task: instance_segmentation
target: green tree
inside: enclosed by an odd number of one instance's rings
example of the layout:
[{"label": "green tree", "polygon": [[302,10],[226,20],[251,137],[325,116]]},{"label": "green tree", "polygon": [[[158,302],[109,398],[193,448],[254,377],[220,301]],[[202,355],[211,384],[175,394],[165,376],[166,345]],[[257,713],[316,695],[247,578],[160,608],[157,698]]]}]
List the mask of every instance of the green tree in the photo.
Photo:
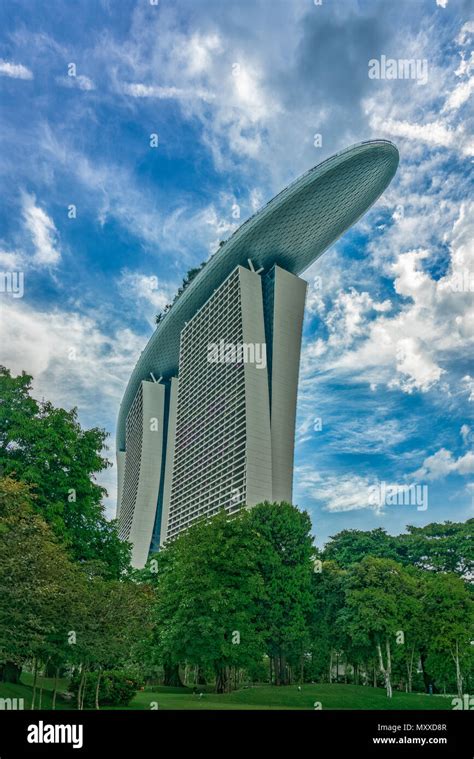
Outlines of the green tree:
[{"label": "green tree", "polygon": [[145,584],[139,585],[129,580],[105,580],[100,577],[89,577],[82,571],[80,580],[76,588],[80,602],[76,603],[70,620],[69,649],[69,657],[79,670],[77,696],[77,709],[83,709],[86,694],[85,690],[88,673],[95,672],[94,684],[95,690],[93,699],[96,709],[99,709],[99,694],[103,670],[114,670],[124,666],[131,667],[134,648],[147,636],[150,619],[152,595],[149,587]]},{"label": "green tree", "polygon": [[323,557],[325,561],[335,561],[340,567],[347,568],[360,561],[366,556],[399,560],[397,545],[397,539],[387,534],[383,528],[377,528],[371,531],[364,531],[353,529],[346,529],[332,536],[324,548]]},{"label": "green tree", "polygon": [[78,422],[76,408],[69,411],[54,407],[50,402],[39,402],[31,397],[31,376],[24,373],[14,378],[8,369],[0,366],[0,470],[30,485],[34,497],[33,506],[51,526],[56,535],[67,545],[74,559],[83,562],[94,562],[105,576],[117,577],[129,567],[130,547],[118,538],[115,523],[106,521],[101,500],[106,492],[95,480],[95,475],[111,464],[102,455],[107,433],[97,428],[83,430]]},{"label": "green tree", "polygon": [[312,676],[318,679],[322,678],[332,682],[333,671],[334,653],[341,650],[343,637],[339,617],[340,612],[344,605],[344,584],[345,572],[334,561],[324,561],[316,564],[313,574],[312,589],[313,599],[311,607],[310,637],[311,641],[311,657],[314,664]]},{"label": "green tree", "polygon": [[267,651],[277,686],[287,684],[290,678],[290,668],[294,671],[298,668],[302,679],[304,664],[304,656],[310,645],[310,625],[315,551],[311,534],[311,522],[308,514],[287,503],[271,503],[265,502],[252,508],[247,517],[251,530],[258,537],[256,565],[263,582],[264,591],[259,602],[258,621],[265,638]]},{"label": "green tree", "polygon": [[28,659],[33,661],[34,689],[32,709],[35,705],[36,680],[39,664],[48,660],[56,649],[58,640],[66,641],[67,621],[72,617],[72,606],[76,598],[74,591],[80,571],[72,564],[63,547],[45,521],[34,511],[29,486],[7,477],[0,479],[0,659],[3,663],[12,662],[20,669]]},{"label": "green tree", "polygon": [[150,579],[156,584],[156,600],[155,614],[156,632],[154,642],[156,653],[167,668],[184,662],[212,670],[215,676],[216,692],[222,692],[231,688],[231,672],[246,666],[263,655],[263,642],[258,631],[257,616],[257,602],[262,592],[262,581],[256,569],[255,542],[244,513],[230,520],[223,511],[208,522],[200,522],[180,536],[149,562]]},{"label": "green tree", "polygon": [[470,669],[472,665],[471,642],[474,638],[474,604],[471,592],[464,581],[453,574],[432,574],[427,577],[425,583],[425,593],[423,598],[422,613],[426,644],[425,651],[429,660],[433,663],[439,655],[451,661],[453,675],[456,685],[458,695],[463,696],[463,683],[467,674],[473,677]]},{"label": "green tree", "polygon": [[392,649],[398,633],[405,630],[409,620],[416,611],[415,596],[415,584],[413,579],[403,566],[390,559],[365,557],[360,563],[351,567],[347,574],[346,583],[346,602],[341,614],[341,621],[348,635],[355,645],[371,646],[376,653],[380,669],[384,679],[388,698],[392,696]]},{"label": "green tree", "polygon": [[447,521],[443,523],[432,523],[423,527],[407,526],[407,534],[400,535],[397,539],[401,560],[405,563],[412,564],[426,570],[453,573],[465,578],[471,578],[474,571],[474,547],[472,537],[474,530],[474,519],[470,519],[463,523],[455,523]]}]

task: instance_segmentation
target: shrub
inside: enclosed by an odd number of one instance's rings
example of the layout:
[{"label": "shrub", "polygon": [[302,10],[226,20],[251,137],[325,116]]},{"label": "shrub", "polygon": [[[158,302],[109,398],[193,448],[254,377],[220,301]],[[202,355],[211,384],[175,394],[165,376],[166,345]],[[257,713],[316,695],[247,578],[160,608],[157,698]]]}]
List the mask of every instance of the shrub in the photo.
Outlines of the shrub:
[{"label": "shrub", "polygon": [[[111,670],[102,672],[99,688],[99,705],[104,706],[127,706],[136,692],[143,684],[135,675],[121,671]],[[84,708],[94,708],[95,704],[95,693],[97,684],[98,672],[86,672],[85,683]],[[71,680],[69,690],[77,696],[80,680],[80,674],[76,673]]]}]

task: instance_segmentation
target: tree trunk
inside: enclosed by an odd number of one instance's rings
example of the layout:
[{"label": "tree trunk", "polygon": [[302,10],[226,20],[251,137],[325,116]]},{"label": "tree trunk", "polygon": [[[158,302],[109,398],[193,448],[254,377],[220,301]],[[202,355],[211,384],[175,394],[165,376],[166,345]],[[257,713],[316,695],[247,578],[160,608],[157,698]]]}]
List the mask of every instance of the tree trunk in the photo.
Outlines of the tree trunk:
[{"label": "tree trunk", "polygon": [[55,674],[56,669],[54,665],[54,663],[49,660],[45,668],[45,677],[52,678],[56,675]]},{"label": "tree trunk", "polygon": [[407,683],[407,688],[408,692],[412,692],[412,686],[413,668],[415,648],[413,645],[410,658],[407,663],[407,674],[408,678]]},{"label": "tree trunk", "polygon": [[79,682],[79,686],[77,696],[77,709],[81,711],[83,701],[82,700],[82,692],[84,688],[85,678],[85,666],[83,663],[81,666],[81,673]]},{"label": "tree trunk", "polygon": [[281,685],[280,684],[279,678],[280,676],[279,663],[279,659],[277,655],[274,655],[272,658],[273,663],[274,681],[275,686]]},{"label": "tree trunk", "polygon": [[429,693],[429,687],[431,683],[431,676],[427,673],[425,665],[426,659],[426,654],[424,650],[420,648],[420,659],[422,670],[422,675],[424,683],[426,693]]},{"label": "tree trunk", "polygon": [[8,661],[0,665],[0,681],[12,683],[17,684],[20,682],[20,678],[22,670],[22,667],[10,661]]},{"label": "tree trunk", "polygon": [[35,709],[36,692],[37,686],[37,662],[36,657],[33,661],[33,692],[32,697],[31,710]]},{"label": "tree trunk", "polygon": [[85,709],[84,708],[85,695],[87,683],[86,678],[86,672],[84,675],[84,679],[81,697],[81,710]]},{"label": "tree trunk", "polygon": [[179,668],[179,664],[173,664],[168,660],[163,663],[164,673],[164,685],[167,686],[180,687],[184,687],[180,677]]},{"label": "tree trunk", "polygon": [[100,709],[99,702],[99,691],[102,672],[101,668],[99,668],[96,686],[95,693],[95,709],[98,710]]},{"label": "tree trunk", "polygon": [[285,654],[282,652],[280,655],[280,666],[281,670],[280,677],[280,685],[289,685],[289,673]]},{"label": "tree trunk", "polygon": [[42,701],[44,682],[44,677],[46,677],[46,674],[48,666],[50,660],[49,656],[45,666],[43,678],[41,682],[39,697],[39,708],[41,711],[42,707]]},{"label": "tree trunk", "polygon": [[457,691],[458,697],[463,698],[463,678],[460,666],[459,650],[459,646],[458,641],[456,641],[454,653],[451,654],[454,660],[456,669],[456,681]]},{"label": "tree trunk", "polygon": [[329,670],[329,683],[332,684],[332,678],[333,658],[333,653],[332,649],[330,653]]},{"label": "tree trunk", "polygon": [[216,683],[215,685],[216,693],[225,693],[228,686],[228,678],[227,667],[220,665],[216,665],[215,669],[216,675]]},{"label": "tree trunk", "polygon": [[387,695],[388,698],[392,698],[393,693],[391,681],[391,659],[390,644],[388,638],[386,640],[386,664],[384,664],[383,659],[380,643],[377,643],[377,653],[378,651],[380,669],[384,677]]},{"label": "tree trunk", "polygon": [[57,686],[59,674],[59,667],[57,667],[55,671],[54,687],[52,699],[52,710],[55,710],[56,706]]}]

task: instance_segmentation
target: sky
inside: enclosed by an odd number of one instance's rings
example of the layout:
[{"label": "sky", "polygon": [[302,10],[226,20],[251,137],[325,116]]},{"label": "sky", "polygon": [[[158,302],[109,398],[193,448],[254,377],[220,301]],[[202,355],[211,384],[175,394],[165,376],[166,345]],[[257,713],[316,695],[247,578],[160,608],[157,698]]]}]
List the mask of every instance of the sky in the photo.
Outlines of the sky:
[{"label": "sky", "polygon": [[[77,407],[82,425],[104,427],[110,435],[108,456],[114,459],[117,410],[132,368],[154,329],[154,315],[170,301],[187,270],[207,259],[241,223],[303,172],[350,144],[377,138],[391,139],[401,152],[396,179],[368,214],[304,273],[308,288],[299,389],[295,455],[294,503],[310,512],[318,545],[343,529],[383,528],[395,535],[410,525],[472,518],[474,494],[474,314],[474,203],[472,199],[474,52],[474,15],[464,0],[155,0],[48,0],[11,0],[0,9],[1,158],[0,273],[11,273],[0,291],[0,362],[17,374],[23,369],[34,376],[34,395],[66,408]],[[115,464],[98,478],[107,488],[106,511],[115,515]],[[399,59],[414,61],[407,77],[398,66]],[[389,60],[396,61],[397,79],[386,75]],[[376,60],[380,77],[368,76]]]}]

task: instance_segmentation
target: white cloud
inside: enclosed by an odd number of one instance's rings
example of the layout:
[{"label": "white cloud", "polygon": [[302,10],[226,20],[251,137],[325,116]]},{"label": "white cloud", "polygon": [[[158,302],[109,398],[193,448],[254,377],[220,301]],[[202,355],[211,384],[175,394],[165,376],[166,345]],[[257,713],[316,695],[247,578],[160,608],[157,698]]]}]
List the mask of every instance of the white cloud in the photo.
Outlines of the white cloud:
[{"label": "white cloud", "polygon": [[[387,305],[375,303],[367,293],[359,293],[353,288],[347,293],[340,293],[334,297],[330,310],[326,313],[324,301],[319,303],[319,316],[324,319],[329,331],[327,341],[319,336],[304,347],[303,377],[311,376],[312,371],[330,371],[347,379],[398,388],[404,392],[427,391],[438,383],[447,370],[445,366],[457,356],[461,358],[473,351],[474,341],[472,292],[462,286],[466,278],[464,273],[472,268],[472,241],[474,237],[474,204],[462,205],[446,241],[449,247],[449,266],[445,275],[435,280],[423,267],[430,259],[431,253],[424,248],[398,253],[388,270],[394,277],[394,291],[403,299],[389,314]],[[439,210],[432,209],[439,217]]]},{"label": "white cloud", "polygon": [[412,491],[412,486],[406,483],[388,482],[381,482],[374,477],[362,476],[350,473],[336,476],[326,476],[315,473],[310,466],[303,466],[296,469],[299,490],[316,501],[322,503],[322,510],[334,513],[354,511],[368,509],[379,515],[383,514],[386,506],[407,505],[420,506],[415,500],[416,491]]},{"label": "white cloud", "polygon": [[461,475],[474,474],[474,453],[470,451],[457,459],[455,459],[450,451],[443,447],[434,454],[426,458],[420,468],[415,472],[413,476],[428,480],[436,480],[441,479],[452,473],[457,473]]},{"label": "white cloud", "polygon": [[468,21],[463,24],[456,40],[457,43],[462,46],[467,45],[471,41],[471,37],[474,33],[474,21]]},{"label": "white cloud", "polygon": [[143,314],[151,325],[155,324],[155,316],[157,312],[162,311],[165,306],[171,302],[176,291],[176,287],[164,282],[155,275],[148,275],[138,272],[123,270],[117,285],[122,296],[133,301],[135,310],[139,314]]},{"label": "white cloud", "polygon": [[468,395],[468,402],[474,402],[474,379],[469,375],[465,375],[461,380],[462,384],[466,390],[466,392]]},{"label": "white cloud", "polygon": [[[228,196],[220,195],[217,203],[196,210],[186,202],[180,205],[167,215],[163,214],[158,193],[151,193],[137,181],[133,173],[124,166],[91,160],[72,146],[59,140],[49,127],[45,127],[41,135],[41,148],[61,165],[73,171],[78,180],[88,191],[88,197],[100,223],[104,225],[109,218],[114,218],[126,229],[156,250],[167,253],[171,251],[179,255],[179,268],[182,272],[183,260],[186,266],[196,262],[193,253],[197,246],[207,249],[209,254],[215,252],[220,240],[226,239],[239,226],[231,216],[232,202]],[[228,207],[221,210],[224,205]]]},{"label": "white cloud", "polygon": [[261,190],[257,188],[253,188],[250,193],[250,208],[254,213],[260,209],[264,205],[263,195]]},{"label": "white cloud", "polygon": [[457,110],[469,99],[474,90],[474,77],[470,77],[469,79],[463,82],[460,82],[450,94],[447,100],[443,110]]},{"label": "white cloud", "polygon": [[206,101],[210,101],[214,99],[215,95],[203,89],[197,89],[189,88],[187,89],[170,86],[159,86],[147,85],[139,83],[124,83],[122,89],[123,93],[138,98],[174,99],[179,100],[189,100],[196,98]]},{"label": "white cloud", "polygon": [[7,76],[13,78],[27,80],[33,79],[33,74],[28,68],[21,64],[17,64],[3,60],[0,60],[0,75]]},{"label": "white cloud", "polygon": [[33,260],[36,265],[55,265],[59,263],[61,256],[58,246],[58,233],[52,219],[41,207],[37,205],[35,196],[27,193],[22,193],[22,210],[25,226],[31,236],[34,248],[34,255]]},{"label": "white cloud", "polygon": [[298,483],[298,489],[306,495],[323,504],[322,510],[332,512],[343,512],[363,509],[380,510],[380,505],[369,501],[370,488],[375,482],[367,478],[353,474],[334,476],[325,476],[315,473],[311,466],[297,467],[295,473]]},{"label": "white cloud", "polygon": [[22,268],[24,264],[24,259],[21,253],[17,251],[10,251],[0,250],[0,266],[8,270],[18,270]]},{"label": "white cloud", "polygon": [[[33,375],[33,397],[49,399],[53,404],[68,409],[78,406],[81,425],[86,427],[97,426],[113,430],[120,402],[128,379],[143,346],[144,336],[133,333],[130,329],[118,329],[110,336],[102,332],[101,319],[57,308],[44,311],[30,306],[25,300],[3,299],[2,304],[2,318],[0,322],[0,343],[2,347],[2,361],[15,375],[24,370]],[[109,519],[115,516],[116,496],[116,473],[115,466],[97,475],[98,482],[107,488],[108,496],[104,500]],[[105,455],[115,462],[113,432]]]},{"label": "white cloud", "polygon": [[184,118],[199,121],[205,146],[210,150],[218,168],[229,167],[229,153],[244,158],[263,159],[262,150],[268,151],[268,146],[264,139],[266,129],[277,122],[282,107],[274,87],[268,86],[269,62],[258,48],[251,49],[245,36],[230,33],[226,36],[216,29],[216,21],[209,19],[203,25],[208,27],[192,33],[186,32],[172,12],[162,14],[158,26],[152,22],[143,9],[139,8],[134,13],[131,33],[125,44],[119,44],[109,38],[95,54],[104,58],[116,92],[135,99],[176,99],[180,104]]},{"label": "white cloud", "polygon": [[465,445],[469,443],[470,439],[470,435],[471,429],[469,425],[465,424],[464,423],[461,427],[460,432],[462,438]]},{"label": "white cloud", "polygon": [[71,76],[57,77],[56,82],[62,86],[70,88],[76,88],[85,91],[91,91],[96,89],[95,83],[88,77],[84,75],[77,75],[75,76]]},{"label": "white cloud", "polygon": [[127,329],[121,330],[111,337],[103,333],[99,323],[94,318],[55,308],[45,311],[30,306],[25,300],[17,301],[4,299],[2,303],[2,318],[0,322],[0,341],[2,345],[2,361],[14,374],[25,370],[34,376],[34,397],[44,396],[56,404],[68,408],[79,406],[81,414],[93,420],[100,417],[105,422],[107,412],[114,418],[127,379],[143,345],[143,336],[139,337]]},{"label": "white cloud", "polygon": [[180,38],[174,49],[177,59],[181,63],[185,66],[188,73],[193,76],[204,73],[211,68],[214,57],[223,51],[224,47],[223,43],[219,35],[215,31],[207,34],[195,33],[188,39]]},{"label": "white cloud", "polygon": [[[376,131],[383,131],[394,137],[401,137],[433,147],[442,147],[456,149],[466,156],[474,155],[474,142],[470,134],[465,131],[462,125],[453,128],[439,120],[423,123],[415,123],[407,121],[380,117],[374,115],[371,120],[371,126]],[[461,95],[453,96],[454,100],[460,99]]]}]

